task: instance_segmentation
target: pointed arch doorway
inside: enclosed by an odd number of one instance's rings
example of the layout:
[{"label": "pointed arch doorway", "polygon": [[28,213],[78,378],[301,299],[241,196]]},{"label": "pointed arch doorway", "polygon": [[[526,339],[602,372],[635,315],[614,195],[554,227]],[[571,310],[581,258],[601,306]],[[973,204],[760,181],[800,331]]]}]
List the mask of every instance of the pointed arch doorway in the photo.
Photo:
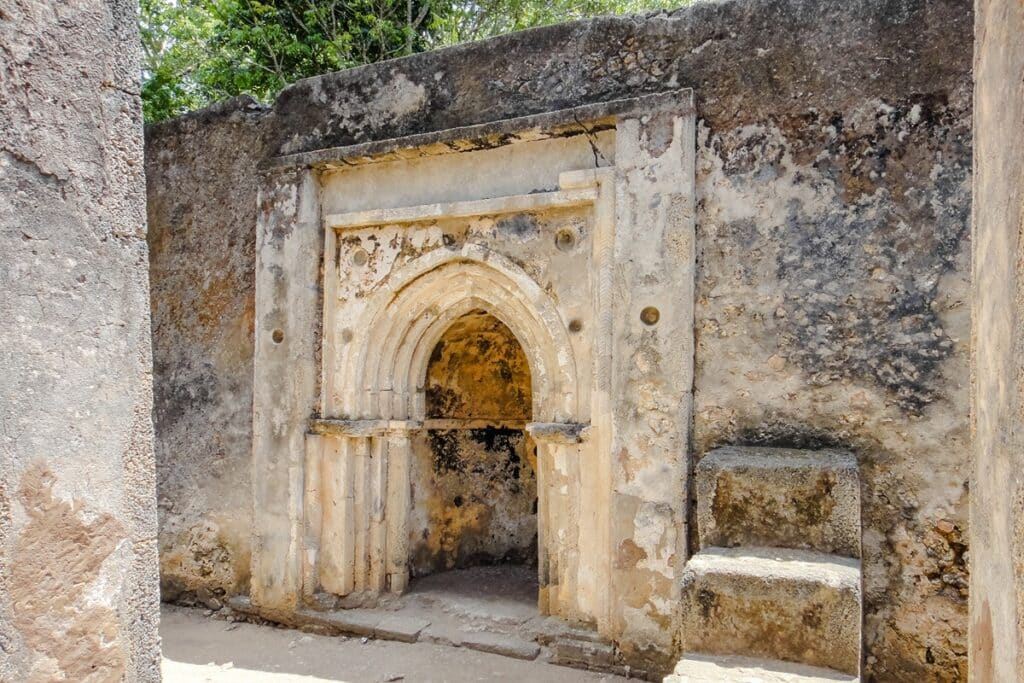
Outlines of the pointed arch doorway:
[{"label": "pointed arch doorway", "polygon": [[[406,591],[411,577],[462,566],[513,561],[537,566],[539,607],[543,612],[596,620],[580,611],[576,582],[580,569],[578,544],[581,480],[568,464],[593,445],[588,422],[581,421],[575,343],[549,296],[511,260],[479,244],[470,243],[457,250],[432,250],[391,275],[387,284],[359,303],[358,336],[325,310],[325,384],[335,388],[325,412],[348,414],[347,418],[313,420],[309,437],[307,471],[307,522],[317,552],[307,569],[310,586],[337,596],[369,596]],[[599,522],[600,511],[592,510],[592,522]]]},{"label": "pointed arch doorway", "polygon": [[413,434],[410,533],[410,573],[414,577],[484,565],[514,565],[537,566],[537,475],[536,448],[525,429],[532,412],[532,392],[529,362],[518,340],[505,324],[484,309],[476,309],[453,321],[432,350],[425,380],[426,416],[423,429]]}]

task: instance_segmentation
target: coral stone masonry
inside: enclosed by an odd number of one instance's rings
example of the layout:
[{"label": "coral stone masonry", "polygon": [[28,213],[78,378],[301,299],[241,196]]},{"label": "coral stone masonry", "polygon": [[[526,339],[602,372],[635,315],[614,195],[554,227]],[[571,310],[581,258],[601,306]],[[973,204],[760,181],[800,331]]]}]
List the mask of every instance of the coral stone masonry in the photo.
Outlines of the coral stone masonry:
[{"label": "coral stone masonry", "polygon": [[961,0],[874,2],[731,0],[643,16],[602,18],[538,29],[304,80],[265,106],[244,97],[146,129],[162,583],[166,599],[218,607],[226,602],[270,620],[431,637],[431,627],[380,627],[444,572],[502,571],[536,577],[528,635],[560,661],[646,675],[713,676],[724,667],[842,680],[955,681],[967,678],[968,509],[971,324],[972,7]]}]

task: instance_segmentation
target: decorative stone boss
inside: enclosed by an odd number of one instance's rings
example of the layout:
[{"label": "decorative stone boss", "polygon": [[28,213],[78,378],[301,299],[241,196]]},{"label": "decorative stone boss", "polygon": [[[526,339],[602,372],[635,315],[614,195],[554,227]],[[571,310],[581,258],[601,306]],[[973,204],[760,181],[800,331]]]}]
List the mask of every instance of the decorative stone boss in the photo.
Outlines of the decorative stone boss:
[{"label": "decorative stone boss", "polygon": [[278,157],[264,175],[258,226],[253,478],[255,498],[252,601],[259,612],[284,619],[322,602],[323,594],[352,597],[404,591],[409,579],[410,435],[424,426],[426,373],[432,350],[451,323],[472,311],[484,311],[505,324],[525,351],[532,380],[532,420],[526,428],[538,446],[538,557],[541,611],[590,624],[617,641],[668,645],[678,573],[686,558],[686,481],[693,367],[694,208],[694,115],[691,91],[682,90],[416,136]]}]

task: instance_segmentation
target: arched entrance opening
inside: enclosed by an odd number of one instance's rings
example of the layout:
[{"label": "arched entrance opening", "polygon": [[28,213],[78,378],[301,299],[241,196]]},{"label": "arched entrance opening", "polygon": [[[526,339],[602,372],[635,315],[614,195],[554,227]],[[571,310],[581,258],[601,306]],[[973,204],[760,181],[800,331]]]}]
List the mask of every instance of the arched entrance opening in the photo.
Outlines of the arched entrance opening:
[{"label": "arched entrance opening", "polygon": [[507,258],[470,243],[457,254],[430,252],[392,275],[392,282],[359,301],[359,316],[326,318],[324,413],[340,416],[310,421],[306,526],[316,550],[306,566],[310,600],[320,600],[319,591],[360,605],[385,593],[402,594],[409,589],[432,602],[485,597],[489,611],[522,621],[543,613],[579,620],[588,595],[579,587],[596,575],[585,566],[595,554],[581,552],[581,539],[592,546],[601,542],[598,514],[582,513],[589,503],[579,497],[584,478],[595,489],[599,469],[579,467],[596,441],[581,401],[576,354],[568,328],[547,293]]},{"label": "arched entrance opening", "polygon": [[[483,566],[502,569],[502,583],[518,584],[520,592],[532,592],[531,601],[536,599],[538,477],[536,446],[524,428],[532,418],[533,403],[531,371],[527,354],[513,332],[499,318],[482,308],[473,309],[453,320],[432,348],[424,379],[425,417],[423,428],[412,438],[412,506],[410,522],[410,574],[413,579],[451,570],[464,570]],[[463,572],[464,580],[479,582],[480,572]]]}]

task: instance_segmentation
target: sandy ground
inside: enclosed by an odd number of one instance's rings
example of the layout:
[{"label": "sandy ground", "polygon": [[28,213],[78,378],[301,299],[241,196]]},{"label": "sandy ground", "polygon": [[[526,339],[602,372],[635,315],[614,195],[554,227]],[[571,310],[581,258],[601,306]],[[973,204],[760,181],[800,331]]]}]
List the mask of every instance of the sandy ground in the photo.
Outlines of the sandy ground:
[{"label": "sandy ground", "polygon": [[165,606],[162,610],[163,675],[165,683],[320,683],[344,681],[348,683],[431,682],[527,681],[531,683],[624,682],[624,678],[575,670],[535,661],[528,662],[461,648],[424,643],[407,644],[395,642],[312,635],[293,630],[247,624],[230,625],[224,621],[206,617],[202,610]]}]

